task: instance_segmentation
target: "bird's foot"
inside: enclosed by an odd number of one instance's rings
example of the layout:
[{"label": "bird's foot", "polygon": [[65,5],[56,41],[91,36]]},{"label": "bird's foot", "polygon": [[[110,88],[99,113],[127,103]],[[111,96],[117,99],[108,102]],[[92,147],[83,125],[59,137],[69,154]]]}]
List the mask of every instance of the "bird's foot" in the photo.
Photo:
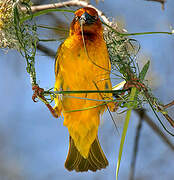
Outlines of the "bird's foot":
[{"label": "bird's foot", "polygon": [[[123,88],[123,90],[127,90],[130,91],[130,87],[131,88],[135,87],[136,88],[140,91],[143,90],[143,91],[147,91],[147,88],[144,84],[140,82],[138,78],[132,78],[132,79],[126,82]],[[118,110],[119,106],[119,102],[116,102],[114,103],[115,107],[114,107],[112,112],[114,112]],[[126,93],[124,92],[123,92],[119,95],[122,96]],[[121,100],[119,96],[117,99],[120,100]]]},{"label": "bird's foot", "polygon": [[38,85],[34,85],[33,87],[32,85],[32,89],[34,92],[32,98],[33,101],[36,102],[37,102],[36,98],[38,98],[38,97],[42,99],[49,110],[53,116],[53,117],[58,118],[58,114],[56,112],[54,108],[53,110],[53,108],[47,101],[43,95],[44,89],[39,87]]},{"label": "bird's foot", "polygon": [[34,92],[32,98],[33,101],[36,102],[38,101],[35,99],[39,97],[44,100],[45,99],[43,95],[44,89],[39,87],[38,85],[34,85],[33,87],[32,85],[32,89]]}]

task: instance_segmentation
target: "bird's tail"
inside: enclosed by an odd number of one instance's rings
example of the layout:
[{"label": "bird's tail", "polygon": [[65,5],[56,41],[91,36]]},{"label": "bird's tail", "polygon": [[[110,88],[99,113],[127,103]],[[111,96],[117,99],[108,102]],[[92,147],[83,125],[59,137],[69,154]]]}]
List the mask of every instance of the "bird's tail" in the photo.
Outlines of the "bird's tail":
[{"label": "bird's tail", "polygon": [[77,149],[72,138],[71,139],[71,135],[69,141],[69,150],[67,158],[65,164],[66,169],[70,171],[74,170],[78,172],[88,171],[89,170],[94,171],[99,170],[106,167],[108,164],[108,160],[107,160],[103,151],[101,147],[99,142],[98,137],[96,138],[91,146],[88,157],[87,159],[84,158]]}]

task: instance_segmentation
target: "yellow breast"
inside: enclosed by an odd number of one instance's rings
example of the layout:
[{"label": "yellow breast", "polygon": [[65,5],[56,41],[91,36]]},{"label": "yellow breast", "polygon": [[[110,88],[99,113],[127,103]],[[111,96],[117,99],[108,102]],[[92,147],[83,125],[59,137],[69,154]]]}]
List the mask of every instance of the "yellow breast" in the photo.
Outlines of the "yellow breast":
[{"label": "yellow breast", "polygon": [[[55,87],[60,88],[64,90],[100,90],[111,89],[110,72],[110,62],[105,42],[104,43],[103,37],[97,37],[85,39],[85,44],[81,36],[70,36],[62,45],[59,53],[57,63],[60,63],[55,67],[58,67],[58,72],[57,74]],[[107,99],[111,99],[112,94],[88,93],[79,94],[74,94],[64,95],[62,99],[62,110],[64,118],[64,125],[67,126],[69,132],[74,141],[77,148],[81,153],[85,157],[87,157],[90,147],[92,143],[96,138],[100,121],[100,116],[106,108],[100,100],[106,99],[107,95]],[[79,110],[80,111],[71,112],[75,110]]]}]

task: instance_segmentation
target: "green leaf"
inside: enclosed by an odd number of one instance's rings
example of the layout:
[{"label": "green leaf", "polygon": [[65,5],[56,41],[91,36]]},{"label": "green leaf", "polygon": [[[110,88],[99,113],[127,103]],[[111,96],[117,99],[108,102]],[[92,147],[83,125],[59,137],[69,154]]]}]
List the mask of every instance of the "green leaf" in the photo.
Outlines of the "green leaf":
[{"label": "green leaf", "polygon": [[139,75],[139,79],[142,81],[143,81],[148,70],[149,69],[150,61],[148,61],[144,66],[141,71]]},{"label": "green leaf", "polygon": [[132,107],[132,103],[136,94],[136,88],[132,88],[131,91],[131,93],[129,99],[130,101],[129,105],[128,109],[129,108],[127,112],[124,124],[122,135],[119,149],[119,154],[117,163],[116,174],[116,180],[118,180],[118,176],[120,164],[122,155],[123,149],[124,144],[127,131],[129,123],[129,122],[131,115]]}]

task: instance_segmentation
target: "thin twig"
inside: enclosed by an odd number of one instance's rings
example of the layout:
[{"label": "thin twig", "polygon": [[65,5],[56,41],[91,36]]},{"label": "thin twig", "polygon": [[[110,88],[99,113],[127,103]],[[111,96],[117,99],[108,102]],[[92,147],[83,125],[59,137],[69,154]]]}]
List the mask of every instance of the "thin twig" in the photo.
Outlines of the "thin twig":
[{"label": "thin twig", "polygon": [[165,109],[166,109],[174,105],[174,99],[173,101],[163,106]]},{"label": "thin twig", "polygon": [[42,52],[46,54],[44,55],[46,55],[52,58],[55,58],[56,54],[56,52],[49,48],[39,43],[37,46],[37,49]]},{"label": "thin twig", "polygon": [[136,137],[135,135],[134,145],[132,159],[131,163],[130,172],[129,180],[134,180],[135,170],[136,161],[137,157],[138,147],[140,136],[141,129],[142,127],[142,123],[144,116],[145,110],[143,109],[141,110],[139,110],[139,118],[140,116],[136,131]]},{"label": "thin twig", "polygon": [[[144,113],[144,120],[152,129],[157,135],[161,137],[161,138],[171,149],[172,150],[174,151],[174,145],[169,139],[161,130],[153,121],[147,114],[148,113]],[[140,117],[140,112],[141,114],[140,110],[134,110]]]},{"label": "thin twig", "polygon": [[145,0],[148,1],[152,1],[161,3],[162,7],[162,10],[164,10],[164,5],[166,2],[166,0]]},{"label": "thin twig", "polygon": [[[70,6],[76,6],[89,7],[93,8],[97,11],[99,15],[106,24],[110,24],[110,22],[106,16],[105,16],[103,12],[99,10],[94,6],[84,1],[78,0],[73,0],[64,2],[49,4],[41,5],[33,6],[31,7],[31,11],[34,13],[38,11],[40,11],[50,9],[60,8]],[[24,11],[27,9],[24,7],[23,7],[20,9]]]},{"label": "thin twig", "polygon": [[[156,107],[162,114],[171,125],[173,128],[174,126],[174,120],[166,113],[164,113],[162,107],[164,107],[158,104],[156,104]],[[144,93],[148,101],[152,103],[153,105],[154,101],[153,97],[149,94],[148,89],[147,91],[144,87]]]}]

